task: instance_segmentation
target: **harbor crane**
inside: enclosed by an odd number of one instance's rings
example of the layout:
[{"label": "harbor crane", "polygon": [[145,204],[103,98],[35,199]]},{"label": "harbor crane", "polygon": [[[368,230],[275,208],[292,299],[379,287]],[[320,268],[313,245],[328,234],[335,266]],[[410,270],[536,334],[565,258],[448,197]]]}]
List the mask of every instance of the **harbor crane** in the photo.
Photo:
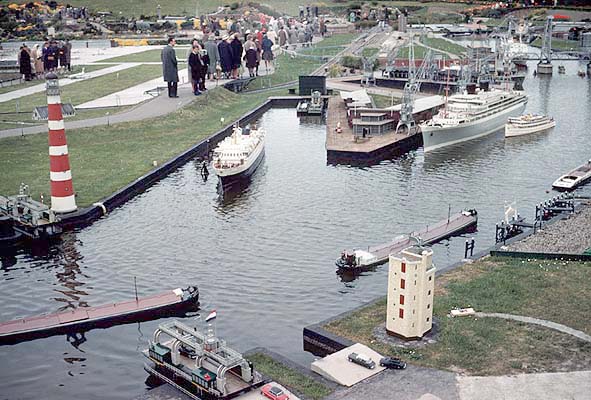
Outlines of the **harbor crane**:
[{"label": "harbor crane", "polygon": [[431,65],[432,51],[428,50],[418,70],[416,70],[414,53],[413,34],[411,31],[409,35],[410,38],[408,63],[409,61],[408,79],[405,85],[402,101],[399,120],[396,129],[397,134],[401,128],[405,127],[409,135],[413,132],[416,127],[413,114],[413,108],[416,95],[420,88],[421,82],[425,75],[429,65]]},{"label": "harbor crane", "polygon": [[549,15],[547,18],[545,27],[544,34],[540,56],[540,60],[537,67],[537,73],[542,74],[552,74],[552,47],[551,49],[552,32],[553,16]]}]

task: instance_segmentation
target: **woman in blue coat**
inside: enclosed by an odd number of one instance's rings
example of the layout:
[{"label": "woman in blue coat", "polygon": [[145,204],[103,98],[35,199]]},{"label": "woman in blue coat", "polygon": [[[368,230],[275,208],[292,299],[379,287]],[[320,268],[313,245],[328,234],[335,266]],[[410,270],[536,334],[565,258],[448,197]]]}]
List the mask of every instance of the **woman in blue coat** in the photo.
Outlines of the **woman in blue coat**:
[{"label": "woman in blue coat", "polygon": [[232,48],[229,42],[229,36],[224,36],[222,41],[218,44],[218,50],[220,59],[220,63],[223,73],[227,79],[232,70],[232,63],[233,59],[232,54]]}]

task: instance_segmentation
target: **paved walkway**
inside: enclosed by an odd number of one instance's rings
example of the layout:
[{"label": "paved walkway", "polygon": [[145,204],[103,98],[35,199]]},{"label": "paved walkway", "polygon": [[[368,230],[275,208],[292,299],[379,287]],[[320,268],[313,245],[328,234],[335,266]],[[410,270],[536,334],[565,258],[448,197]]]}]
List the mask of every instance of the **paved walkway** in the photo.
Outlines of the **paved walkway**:
[{"label": "paved walkway", "polygon": [[545,399],[576,400],[587,400],[591,398],[591,371],[578,371],[566,373],[549,373],[523,374],[511,376],[483,377],[465,377],[461,376],[457,378],[460,397],[461,400],[535,400]]},{"label": "paved walkway", "polygon": [[499,313],[487,313],[477,312],[475,315],[478,317],[490,317],[501,318],[511,320],[543,326],[552,329],[574,336],[582,340],[587,342],[591,342],[591,336],[581,331],[573,329],[567,326],[553,322],[530,317],[521,316],[509,314]]},{"label": "paved walkway", "polygon": [[[89,72],[74,74],[67,78],[59,79],[60,87],[62,87],[74,83],[124,70],[138,65],[141,63],[125,63]],[[29,95],[45,91],[46,89],[45,83],[40,83],[40,84],[16,90],[2,94],[0,94],[0,103],[5,102]]]}]

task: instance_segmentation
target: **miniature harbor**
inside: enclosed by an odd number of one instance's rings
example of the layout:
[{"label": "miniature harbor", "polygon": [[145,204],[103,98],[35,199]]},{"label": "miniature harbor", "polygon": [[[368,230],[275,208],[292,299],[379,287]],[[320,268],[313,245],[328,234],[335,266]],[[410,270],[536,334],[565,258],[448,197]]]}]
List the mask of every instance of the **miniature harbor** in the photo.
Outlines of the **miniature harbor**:
[{"label": "miniature harbor", "polygon": [[[20,70],[16,89],[2,85],[3,126],[21,127],[0,132],[0,163],[5,171],[0,198],[0,322],[2,394],[8,399],[221,400],[373,399],[538,400],[539,392],[550,398],[584,398],[591,390],[591,325],[588,319],[591,251],[591,149],[587,131],[591,118],[585,99],[591,97],[591,11],[532,8],[497,4],[426,3],[400,9],[390,4],[313,4],[245,3],[217,8],[198,0],[194,13],[174,4],[141,8],[142,22],[124,2],[104,12],[89,4],[91,19],[76,46],[83,47],[87,32],[100,37],[104,62],[87,64],[77,57],[92,51],[76,51],[73,61],[83,74],[48,68],[39,84],[27,80],[24,40],[66,37],[85,22],[71,17],[74,7],[36,4],[1,6],[9,24],[36,15],[39,21],[6,34],[20,39],[2,44],[2,54],[19,57],[1,66]],[[160,70],[167,52],[178,71],[178,90],[169,82],[168,95]],[[248,53],[228,64],[221,56],[240,43]],[[215,57],[217,48],[220,58],[205,70],[205,56]]]}]

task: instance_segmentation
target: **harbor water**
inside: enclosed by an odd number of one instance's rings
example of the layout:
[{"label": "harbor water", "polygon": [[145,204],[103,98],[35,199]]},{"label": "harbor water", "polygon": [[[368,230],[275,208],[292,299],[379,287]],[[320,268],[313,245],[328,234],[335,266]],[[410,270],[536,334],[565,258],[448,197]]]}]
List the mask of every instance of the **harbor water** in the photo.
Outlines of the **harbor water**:
[{"label": "harbor water", "polygon": [[[515,201],[520,214],[532,219],[535,204],[555,194],[549,191],[553,180],[591,157],[591,80],[575,76],[580,64],[565,62],[567,74],[533,78],[533,63],[524,85],[530,100],[525,111],[547,113],[557,120],[556,128],[546,133],[507,139],[501,133],[427,154],[421,149],[367,168],[326,164],[325,125],[298,121],[295,109],[272,109],[258,122],[267,132],[266,157],[249,186],[221,197],[213,174],[203,183],[197,161],[189,163],[103,219],[79,231],[64,234],[61,241],[46,248],[23,249],[3,257],[0,286],[0,321],[83,306],[93,306],[134,298],[134,276],[141,296],[151,294],[195,283],[200,289],[202,314],[217,309],[216,332],[240,351],[263,345],[307,366],[314,356],[302,351],[302,327],[358,306],[386,293],[386,265],[345,282],[336,274],[334,262],[344,248],[381,243],[447,217],[448,209],[476,208],[479,213],[478,231],[474,235],[478,251],[494,244],[494,225],[503,217],[503,203]],[[68,337],[58,336],[0,348],[1,399],[130,399],[146,390],[143,351],[159,321],[108,328]],[[462,259],[465,237],[456,237],[434,246],[436,266],[448,265]],[[193,316],[185,322],[200,323]]]}]

